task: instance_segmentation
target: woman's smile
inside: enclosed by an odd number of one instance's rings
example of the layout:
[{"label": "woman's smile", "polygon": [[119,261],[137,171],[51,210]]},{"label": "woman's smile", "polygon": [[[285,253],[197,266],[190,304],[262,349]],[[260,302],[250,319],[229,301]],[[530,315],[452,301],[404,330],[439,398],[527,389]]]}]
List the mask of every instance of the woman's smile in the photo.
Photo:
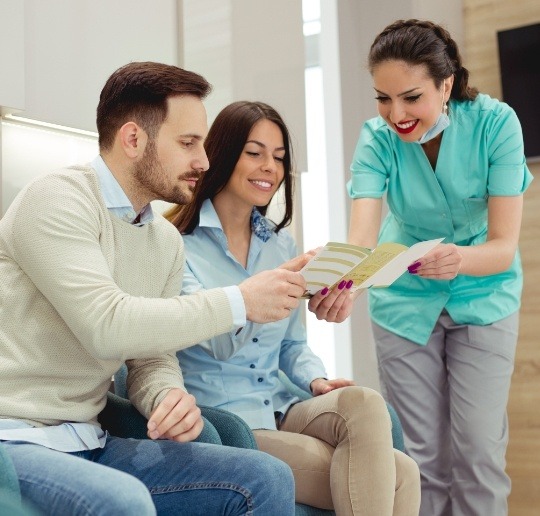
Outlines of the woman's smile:
[{"label": "woman's smile", "polygon": [[394,123],[394,126],[397,132],[401,134],[406,134],[411,133],[415,129],[419,122],[418,118],[417,120],[405,121],[407,122]]},{"label": "woman's smile", "polygon": [[273,183],[263,180],[249,180],[250,183],[258,189],[260,189],[265,191],[269,191],[273,188]]}]

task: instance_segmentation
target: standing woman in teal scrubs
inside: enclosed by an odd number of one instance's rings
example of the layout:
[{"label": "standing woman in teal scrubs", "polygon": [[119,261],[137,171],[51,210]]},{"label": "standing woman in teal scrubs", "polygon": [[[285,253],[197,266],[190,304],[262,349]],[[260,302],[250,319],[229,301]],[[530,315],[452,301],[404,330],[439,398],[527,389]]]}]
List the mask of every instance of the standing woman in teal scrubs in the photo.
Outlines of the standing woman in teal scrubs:
[{"label": "standing woman in teal scrubs", "polygon": [[[521,127],[512,108],[471,88],[456,43],[445,29],[428,21],[400,20],[386,27],[374,40],[368,57],[380,116],[367,121],[363,126],[351,166],[352,177],[347,186],[352,202],[349,241],[362,246],[373,247],[379,242],[394,241],[409,245],[425,240],[444,236],[445,241],[409,268],[409,272],[388,288],[370,290],[369,303],[383,387],[403,422],[407,450],[420,466],[422,481],[421,515],[496,516],[506,514],[510,481],[504,470],[508,433],[506,409],[518,332],[518,316],[522,286],[522,270],[517,249],[522,215],[522,195],[533,178],[525,165]],[[389,212],[382,221],[382,197],[386,191]]]}]

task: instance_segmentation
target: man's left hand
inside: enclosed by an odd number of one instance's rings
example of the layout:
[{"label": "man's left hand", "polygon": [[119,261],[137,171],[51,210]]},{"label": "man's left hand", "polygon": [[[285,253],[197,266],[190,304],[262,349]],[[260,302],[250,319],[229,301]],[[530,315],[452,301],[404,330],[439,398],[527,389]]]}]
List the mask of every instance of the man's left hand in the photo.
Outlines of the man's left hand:
[{"label": "man's left hand", "polygon": [[193,440],[199,436],[202,430],[204,425],[199,407],[197,407],[195,398],[196,397],[178,388],[170,390],[165,397],[155,409],[152,413],[147,425],[148,431],[148,437],[151,439],[168,439],[180,442],[188,442]]}]

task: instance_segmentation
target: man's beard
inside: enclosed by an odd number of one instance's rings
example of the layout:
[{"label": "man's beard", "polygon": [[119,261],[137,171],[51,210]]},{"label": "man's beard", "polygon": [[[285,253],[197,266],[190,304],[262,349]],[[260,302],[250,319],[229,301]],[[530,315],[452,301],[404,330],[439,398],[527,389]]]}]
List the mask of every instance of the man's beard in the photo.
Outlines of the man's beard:
[{"label": "man's beard", "polygon": [[[189,204],[194,196],[188,185],[189,191],[183,191],[179,185],[173,185],[158,158],[155,142],[149,139],[142,160],[135,164],[134,173],[134,180],[150,194],[153,199],[160,200],[181,205]],[[189,171],[178,176],[178,181],[191,178],[200,179],[201,174],[196,171]]]}]

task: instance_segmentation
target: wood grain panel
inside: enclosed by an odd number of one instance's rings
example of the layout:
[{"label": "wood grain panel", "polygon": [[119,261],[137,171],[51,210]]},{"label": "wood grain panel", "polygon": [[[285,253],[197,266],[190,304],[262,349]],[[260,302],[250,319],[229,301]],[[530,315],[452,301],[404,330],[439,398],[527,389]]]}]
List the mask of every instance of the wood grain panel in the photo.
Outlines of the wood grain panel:
[{"label": "wood grain panel", "polygon": [[540,240],[540,165],[531,166],[535,179],[525,195],[524,214],[520,243],[524,272],[524,286],[522,306],[520,314],[520,333],[508,409],[510,425],[510,442],[507,455],[507,471],[512,480],[512,492],[509,499],[510,516],[530,516],[537,515],[540,507],[540,413],[538,409],[540,403],[540,258],[538,253]]}]

